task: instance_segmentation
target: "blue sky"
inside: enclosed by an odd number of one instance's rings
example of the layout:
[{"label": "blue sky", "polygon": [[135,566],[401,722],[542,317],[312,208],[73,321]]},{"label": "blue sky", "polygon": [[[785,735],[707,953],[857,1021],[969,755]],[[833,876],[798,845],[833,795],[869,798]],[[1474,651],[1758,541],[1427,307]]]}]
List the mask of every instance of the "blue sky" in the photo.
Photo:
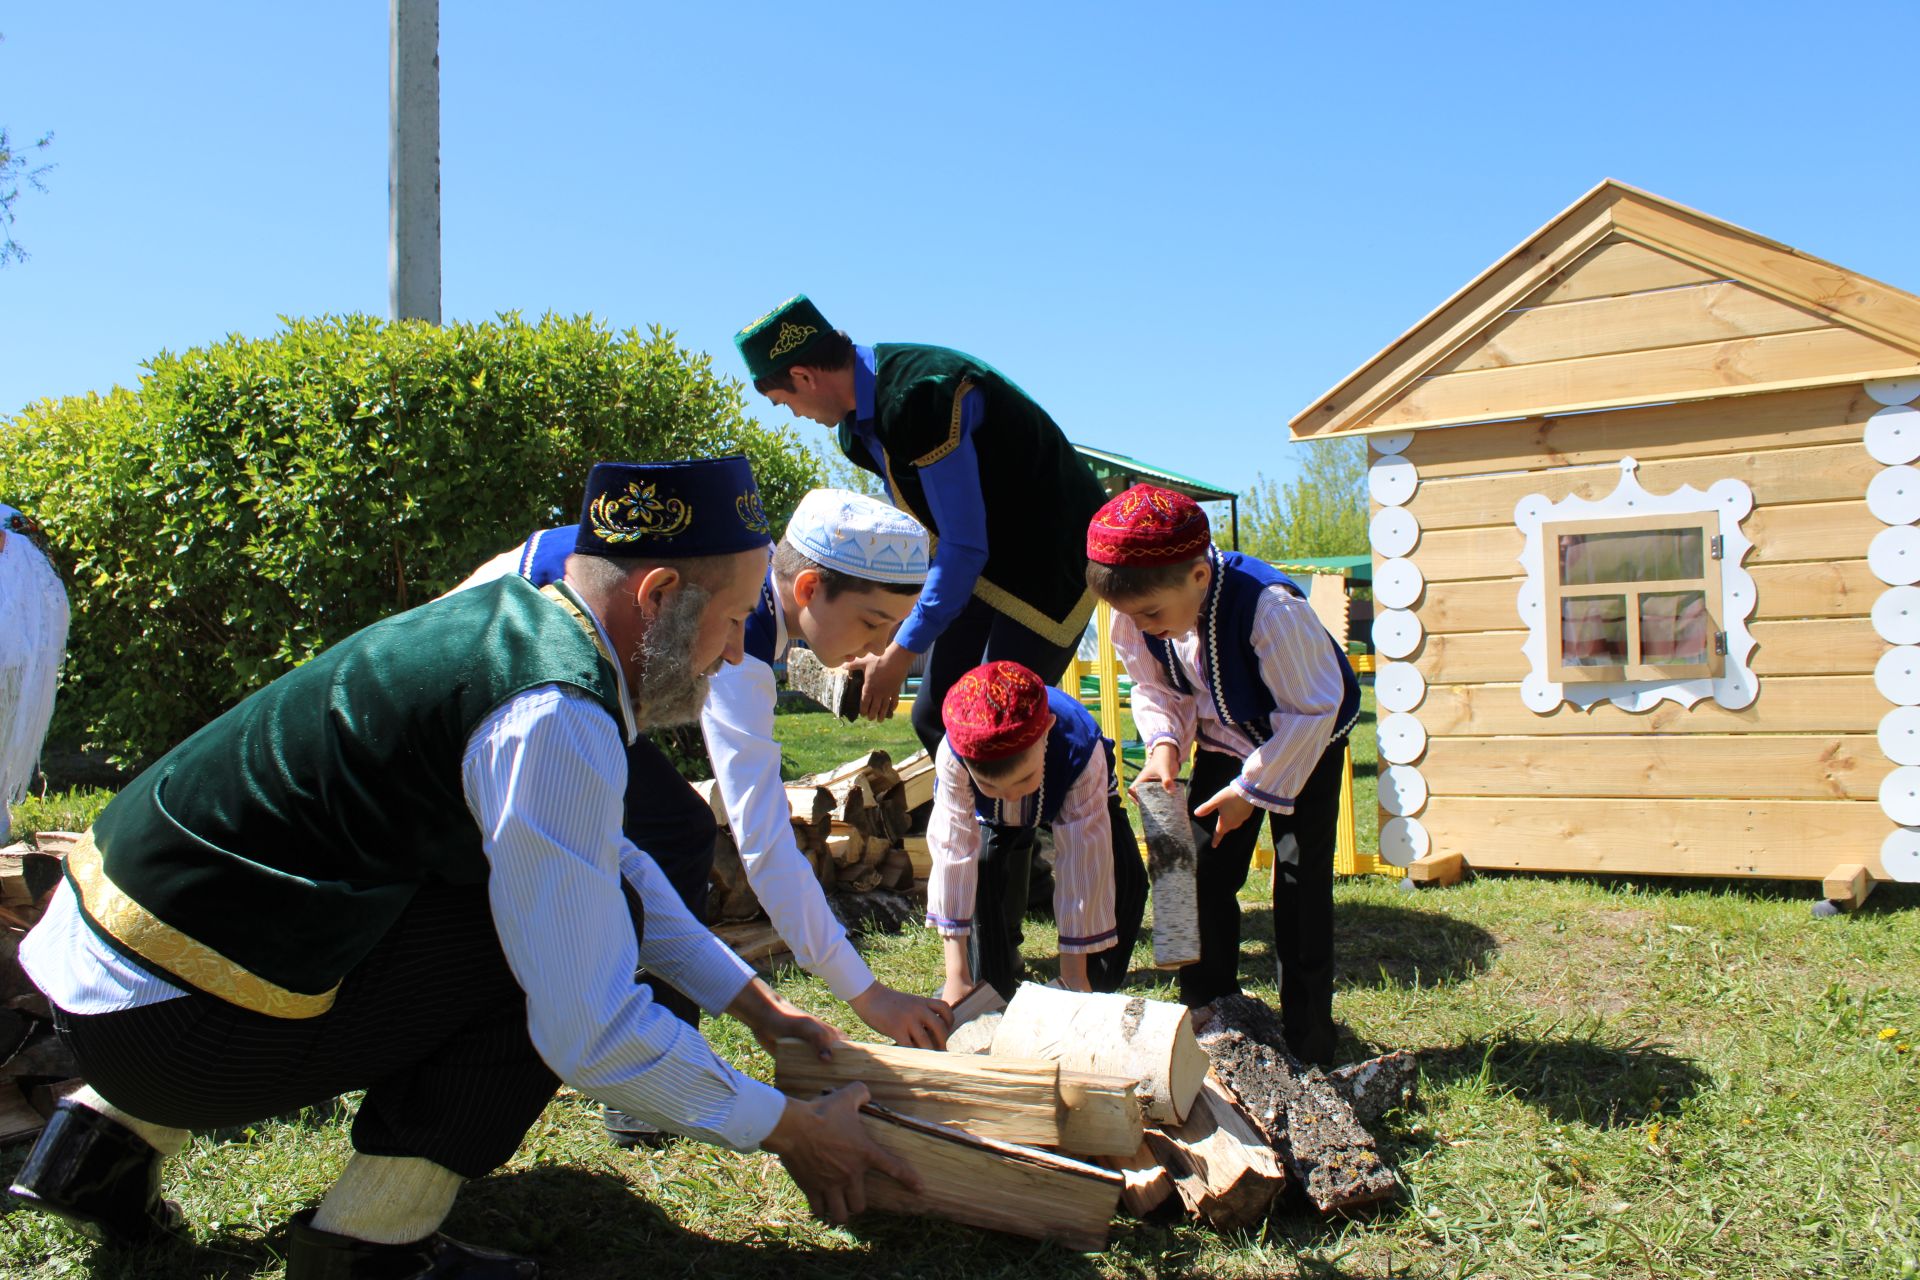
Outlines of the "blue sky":
[{"label": "blue sky", "polygon": [[[1071,435],[1237,488],[1293,467],[1285,420],[1602,177],[1618,177],[1908,289],[1920,292],[1920,175],[1910,51],[1920,46],[1920,6],[1911,3],[1538,5],[1018,4],[511,4],[447,0],[442,9],[443,210],[446,316],[590,311],[618,327],[662,323],[736,373],[732,331],[792,292],[805,291],[858,340],[938,341],[991,359],[1043,402]],[[37,398],[131,383],[152,353],[277,328],[277,315],[386,310],[387,5],[360,3],[0,6],[0,120],[20,139],[53,129],[51,193],[22,197],[13,232],[33,257],[0,271],[0,415]]]}]

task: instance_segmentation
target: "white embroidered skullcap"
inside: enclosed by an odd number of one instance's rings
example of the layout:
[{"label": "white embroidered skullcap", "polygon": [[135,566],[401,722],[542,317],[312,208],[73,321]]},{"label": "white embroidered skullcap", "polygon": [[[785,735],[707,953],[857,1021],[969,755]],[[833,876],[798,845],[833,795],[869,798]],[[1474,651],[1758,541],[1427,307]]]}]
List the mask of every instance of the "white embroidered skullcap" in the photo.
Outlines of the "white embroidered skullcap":
[{"label": "white embroidered skullcap", "polygon": [[813,489],[799,503],[787,527],[786,537],[794,548],[817,563],[855,577],[886,583],[917,584],[925,582],[929,565],[928,533],[912,516],[880,500],[846,490]]}]

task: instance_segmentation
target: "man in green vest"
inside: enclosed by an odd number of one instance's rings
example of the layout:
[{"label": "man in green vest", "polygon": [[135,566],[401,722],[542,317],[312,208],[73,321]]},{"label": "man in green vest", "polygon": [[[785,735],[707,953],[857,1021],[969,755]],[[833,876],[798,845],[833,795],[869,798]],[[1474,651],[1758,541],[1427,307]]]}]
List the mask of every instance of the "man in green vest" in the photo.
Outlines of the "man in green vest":
[{"label": "man in green vest", "polygon": [[1065,674],[1095,604],[1085,582],[1085,527],[1107,494],[1050,416],[1013,381],[983,360],[947,348],[912,344],[857,345],[830,324],[805,295],[798,295],[747,326],[735,338],[754,385],[775,404],[835,430],[838,447],[852,462],[882,478],[893,503],[919,519],[938,540],[920,600],[884,653],[855,663],[863,670],[862,712],[878,720],[891,716],[910,664],[924,654],[925,666],[913,709],[915,732],[931,752],[942,738],[941,700],[962,674],[992,660],[1018,661],[1053,685]]},{"label": "man in green vest", "polygon": [[622,835],[627,746],[644,728],[694,719],[711,672],[742,657],[742,628],[763,586],[771,538],[745,458],[594,467],[578,540],[560,581],[540,589],[514,574],[368,626],[244,700],[153,764],[110,803],[67,860],[65,880],[21,950],[22,964],[54,1005],[56,1027],[90,1083],[58,1108],[11,1191],[32,1206],[61,1214],[114,1245],[138,1244],[174,1226],[178,1212],[159,1196],[161,1162],[195,1129],[241,1125],[361,1088],[352,1159],[318,1208],[297,1215],[290,1233],[287,1280],[535,1277],[534,1262],[454,1242],[437,1231],[461,1184],[504,1163],[562,1080],[608,1105],[712,1143],[777,1152],[817,1212],[837,1220],[860,1210],[869,1167],[918,1185],[915,1173],[860,1132],[858,1085],[814,1102],[790,1101],[721,1060],[693,1027],[663,1011],[633,975],[644,966],[708,1009],[738,1017],[764,1046],[795,1035],[829,1056],[838,1033],[779,999],[689,913],[651,858]]}]

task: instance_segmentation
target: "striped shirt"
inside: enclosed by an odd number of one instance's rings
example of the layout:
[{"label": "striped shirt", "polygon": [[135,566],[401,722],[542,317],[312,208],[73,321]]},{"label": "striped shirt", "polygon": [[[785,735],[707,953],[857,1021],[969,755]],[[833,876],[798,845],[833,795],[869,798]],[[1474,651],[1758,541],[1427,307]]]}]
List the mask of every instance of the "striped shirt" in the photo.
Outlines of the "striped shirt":
[{"label": "striped shirt", "polygon": [[[1097,750],[1070,787],[1052,825],[1056,918],[1061,953],[1093,953],[1111,948],[1117,940],[1112,834],[1108,803],[1111,787],[1105,751]],[[971,775],[943,739],[937,752],[935,801],[927,832],[933,865],[928,884],[927,922],[946,938],[969,937],[975,909],[982,835]],[[1022,819],[1028,817],[1038,795],[1020,801]]]},{"label": "striped shirt", "polygon": [[[1250,638],[1218,636],[1219,644],[1251,643],[1258,656],[1262,676],[1275,701],[1269,739],[1257,746],[1248,735],[1221,720],[1207,680],[1194,678],[1195,693],[1185,695],[1170,686],[1166,672],[1146,646],[1137,624],[1116,610],[1112,639],[1118,656],[1133,680],[1132,707],[1135,722],[1149,753],[1159,742],[1172,742],[1184,760],[1197,740],[1200,749],[1233,755],[1244,762],[1232,786],[1244,798],[1262,809],[1288,814],[1335,733],[1345,685],[1337,665],[1327,661],[1328,633],[1306,600],[1275,584],[1260,593]],[[1174,652],[1188,673],[1200,673],[1203,637],[1196,631],[1172,639]]]}]

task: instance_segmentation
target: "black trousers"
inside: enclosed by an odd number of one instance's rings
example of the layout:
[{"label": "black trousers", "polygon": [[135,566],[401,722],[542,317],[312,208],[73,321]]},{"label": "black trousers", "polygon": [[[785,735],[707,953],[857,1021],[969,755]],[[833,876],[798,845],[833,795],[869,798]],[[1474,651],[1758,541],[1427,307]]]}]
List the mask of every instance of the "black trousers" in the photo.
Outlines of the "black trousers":
[{"label": "black trousers", "polygon": [[[1275,950],[1280,969],[1282,1016],[1289,1039],[1331,1029],[1333,982],[1333,863],[1345,740],[1330,744],[1302,789],[1291,815],[1267,814],[1276,854],[1273,899]],[[1182,1003],[1196,1007],[1238,990],[1241,919],[1237,893],[1245,882],[1258,835],[1259,813],[1227,835],[1218,847],[1201,846],[1195,877],[1202,959],[1178,971]],[[1190,784],[1190,807],[1198,807],[1239,775],[1242,762],[1230,754],[1202,751],[1195,757]],[[1297,862],[1281,862],[1278,857],[1288,834],[1297,844]],[[1193,819],[1212,832],[1213,816]]]},{"label": "black trousers", "polygon": [[1057,684],[1077,650],[1078,636],[1071,645],[1058,646],[976,598],[971,598],[963,609],[927,650],[925,667],[910,715],[916,735],[931,754],[944,737],[941,707],[946,694],[964,673],[989,661],[1005,660],[1018,662],[1037,673],[1046,684]]},{"label": "black trousers", "polygon": [[423,887],[392,929],[342,982],[332,1008],[313,1019],[282,1019],[254,1013],[198,992],[151,1006],[84,1016],[55,1010],[55,1023],[89,1084],[114,1105],[150,1123],[192,1130],[246,1125],[361,1088],[366,1092],[353,1124],[353,1147],[366,1154],[426,1158],[467,1178],[477,1178],[506,1162],[559,1084],[535,1050],[528,1032],[525,996],[509,969],[497,938],[485,885]]},{"label": "black trousers", "polygon": [[[974,980],[992,985],[1003,997],[1011,999],[1025,972],[1020,953],[1038,828],[988,825],[982,854],[969,949]],[[1147,894],[1147,875],[1126,812],[1115,796],[1109,802],[1117,940],[1111,948],[1087,955],[1088,982],[1094,991],[1113,992],[1125,981],[1142,921]]]},{"label": "black trousers", "polygon": [[[629,840],[652,857],[695,918],[703,919],[709,894],[717,822],[708,803],[682,778],[666,754],[644,735],[628,749],[628,780],[624,803],[623,829]],[[701,1013],[699,1006],[672,986],[642,971],[640,976],[661,1006],[697,1028]]]}]

